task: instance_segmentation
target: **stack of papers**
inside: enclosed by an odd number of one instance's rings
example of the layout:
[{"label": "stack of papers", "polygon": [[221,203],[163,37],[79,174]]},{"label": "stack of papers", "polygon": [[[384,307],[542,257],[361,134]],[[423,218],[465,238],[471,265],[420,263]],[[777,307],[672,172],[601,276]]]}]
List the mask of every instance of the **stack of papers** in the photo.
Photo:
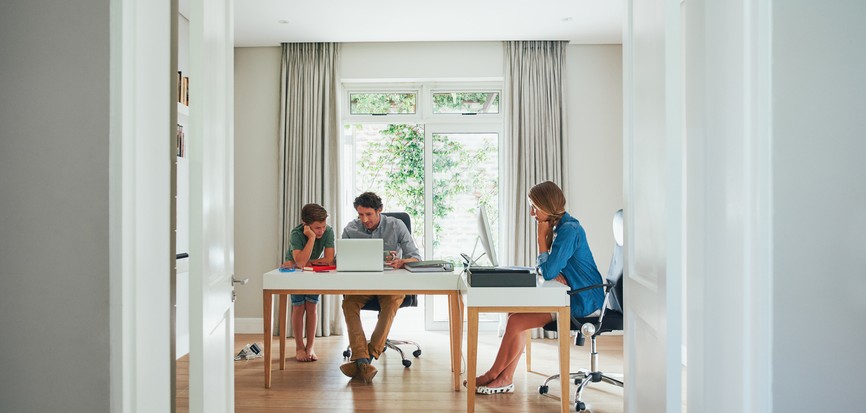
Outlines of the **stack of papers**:
[{"label": "stack of papers", "polygon": [[427,261],[422,261],[405,263],[406,270],[413,272],[453,272],[453,264],[447,261],[441,260],[429,260]]}]

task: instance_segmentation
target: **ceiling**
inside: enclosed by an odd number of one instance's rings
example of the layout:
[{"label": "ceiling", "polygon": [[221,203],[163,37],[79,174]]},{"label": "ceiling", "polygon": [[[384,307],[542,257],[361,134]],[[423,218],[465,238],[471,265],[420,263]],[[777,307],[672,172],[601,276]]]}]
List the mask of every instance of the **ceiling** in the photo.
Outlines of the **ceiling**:
[{"label": "ceiling", "polygon": [[339,0],[235,0],[235,47],[276,46],[283,42],[378,42],[544,40],[567,40],[575,44],[620,44],[623,24],[623,2],[618,0]]}]

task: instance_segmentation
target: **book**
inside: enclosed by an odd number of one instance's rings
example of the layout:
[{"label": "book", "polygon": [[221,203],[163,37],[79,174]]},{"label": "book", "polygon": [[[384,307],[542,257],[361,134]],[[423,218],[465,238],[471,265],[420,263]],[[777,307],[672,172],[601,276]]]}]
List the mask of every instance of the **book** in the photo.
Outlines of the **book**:
[{"label": "book", "polygon": [[330,270],[336,270],[336,266],[334,265],[315,265],[311,266],[307,266],[303,267],[304,272],[305,271],[322,272],[332,271]]}]

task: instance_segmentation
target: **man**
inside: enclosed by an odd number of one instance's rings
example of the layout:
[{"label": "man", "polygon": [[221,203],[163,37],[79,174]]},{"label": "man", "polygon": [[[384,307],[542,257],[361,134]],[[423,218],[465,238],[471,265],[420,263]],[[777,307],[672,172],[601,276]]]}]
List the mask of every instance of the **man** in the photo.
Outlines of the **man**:
[{"label": "man", "polygon": [[[395,315],[405,295],[352,295],[344,297],[342,306],[347,327],[349,341],[352,353],[352,360],[339,367],[345,376],[362,378],[365,382],[370,383],[377,372],[376,368],[370,364],[372,359],[378,359],[385,347],[385,343]],[[365,192],[355,199],[353,205],[358,214],[358,218],[349,223],[343,231],[342,238],[381,238],[386,252],[394,252],[386,264],[396,269],[403,267],[405,263],[419,261],[421,257],[410,233],[405,224],[399,219],[380,214],[383,208],[381,198],[372,192]],[[379,300],[380,310],[377,323],[368,345],[360,317],[361,308],[369,301],[375,298]]]}]

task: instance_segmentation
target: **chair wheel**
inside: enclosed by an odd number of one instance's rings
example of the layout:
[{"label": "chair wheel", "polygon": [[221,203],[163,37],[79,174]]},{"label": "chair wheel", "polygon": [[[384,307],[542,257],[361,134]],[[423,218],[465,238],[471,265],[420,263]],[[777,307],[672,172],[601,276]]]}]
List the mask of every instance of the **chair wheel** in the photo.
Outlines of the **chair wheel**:
[{"label": "chair wheel", "polygon": [[586,406],[584,402],[580,401],[579,401],[575,403],[575,409],[577,412],[581,412],[586,410]]},{"label": "chair wheel", "polygon": [[412,353],[415,358],[416,358],[420,357],[421,353],[422,353],[420,349],[418,350],[416,350]]},{"label": "chair wheel", "polygon": [[413,363],[409,360],[403,360],[402,363],[404,367],[409,368],[412,364]]},{"label": "chair wheel", "polygon": [[549,389],[550,388],[546,385],[542,385],[538,387],[539,394],[543,395],[548,393]]},{"label": "chair wheel", "polygon": [[351,356],[351,352],[350,350],[346,350],[342,353],[344,358],[349,358]]}]

